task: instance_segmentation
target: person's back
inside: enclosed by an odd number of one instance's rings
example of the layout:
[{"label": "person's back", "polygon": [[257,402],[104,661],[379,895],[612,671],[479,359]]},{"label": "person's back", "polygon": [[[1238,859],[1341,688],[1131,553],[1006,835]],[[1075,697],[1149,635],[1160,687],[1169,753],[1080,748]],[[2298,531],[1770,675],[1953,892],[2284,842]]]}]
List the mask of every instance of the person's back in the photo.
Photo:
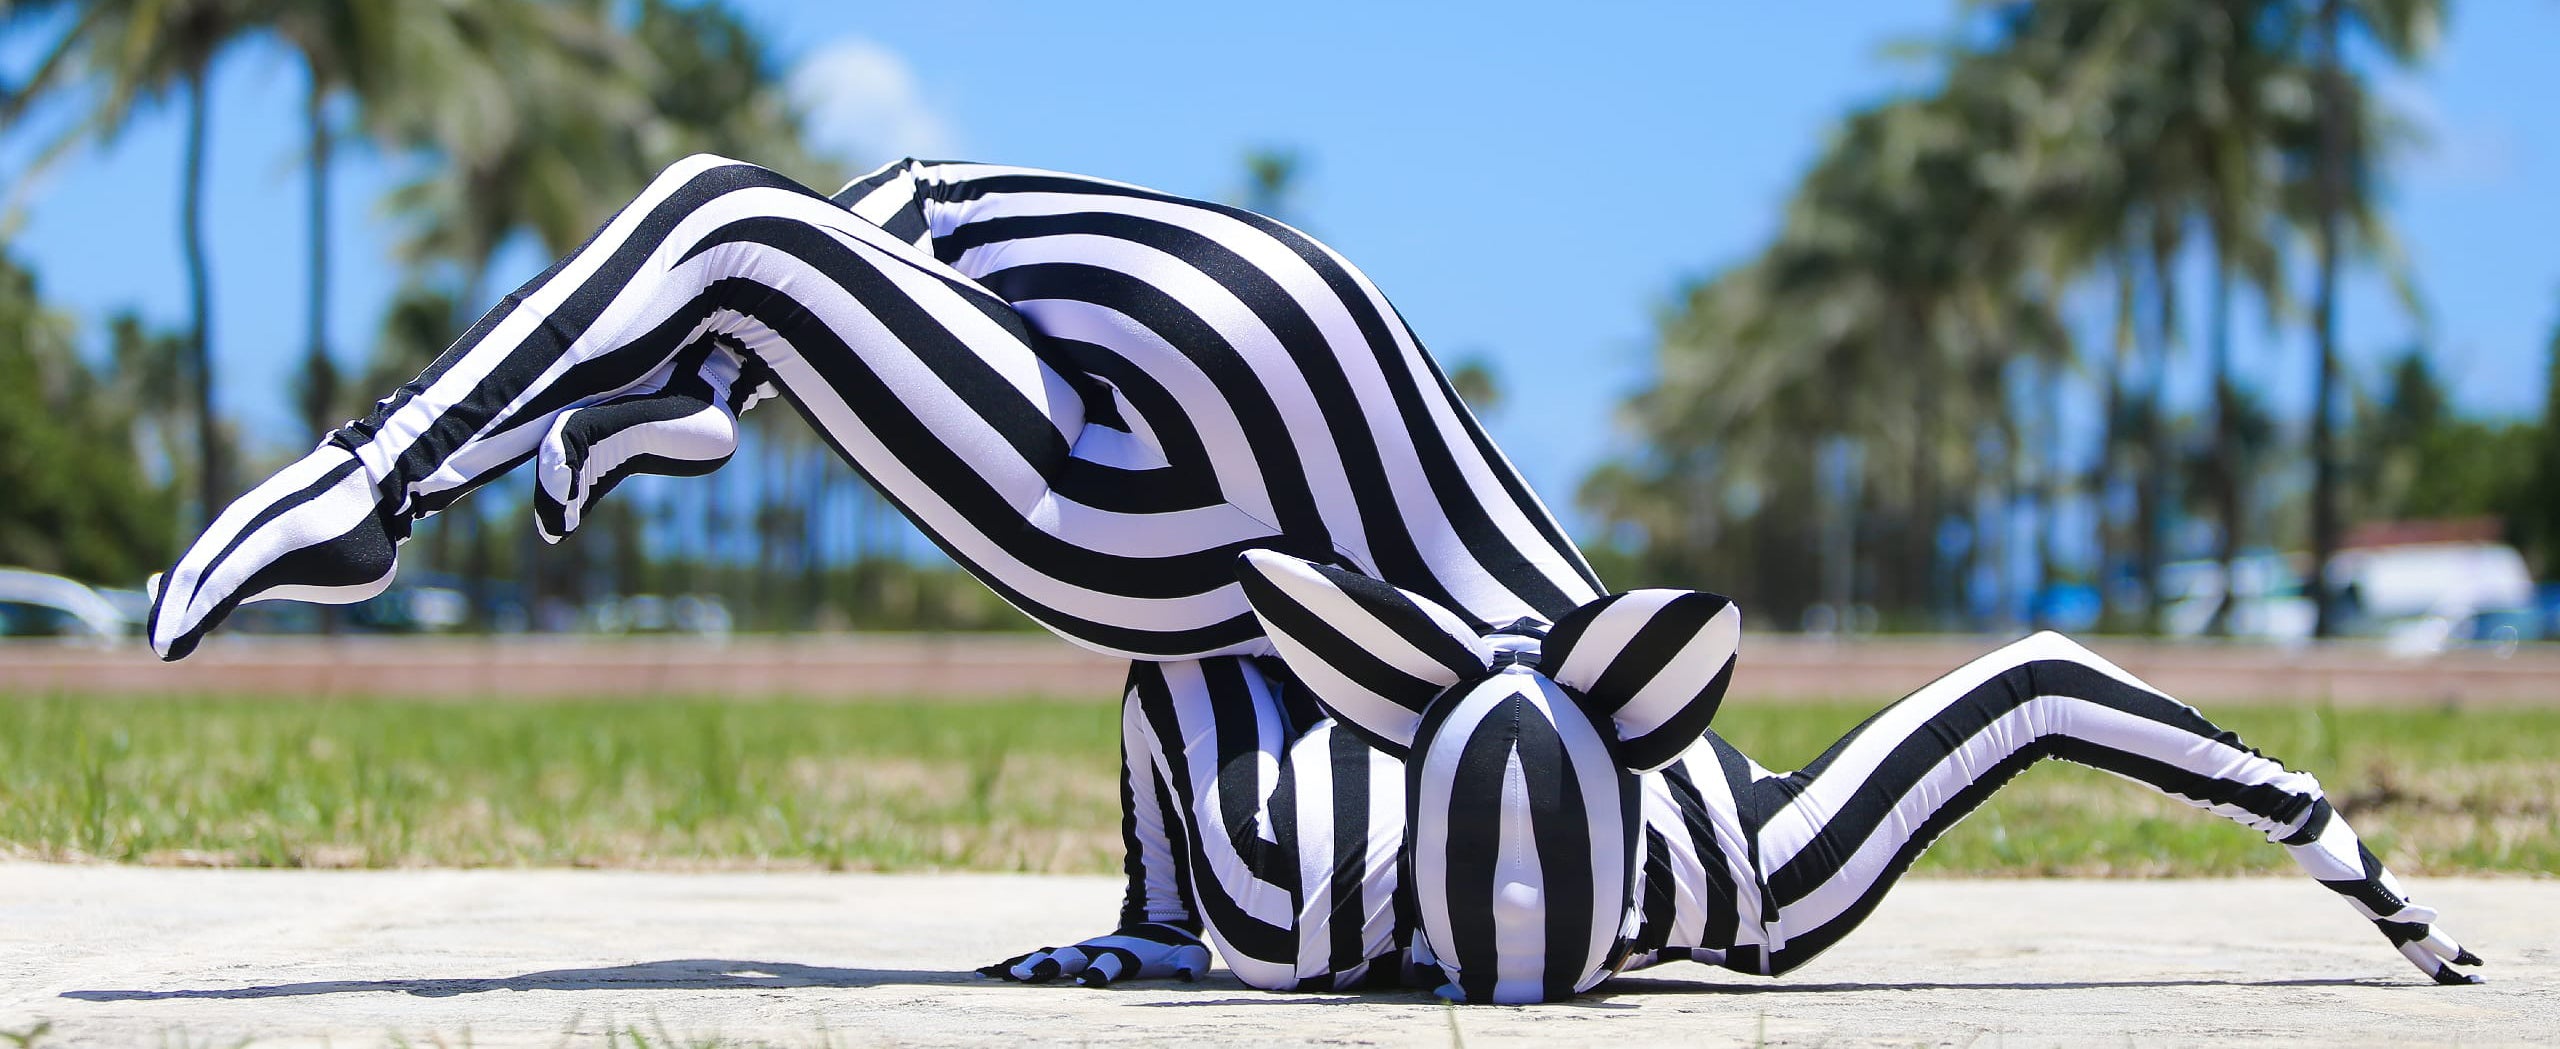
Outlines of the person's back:
[{"label": "person's back", "polygon": [[1135,449],[1156,471],[1126,478],[1179,505],[1221,500],[1286,536],[1288,546],[1428,596],[1486,627],[1527,617],[1546,621],[1599,595],[1599,583],[1550,514],[1485,434],[1400,317],[1361,270],[1313,238],[1265,215],[1088,176],[988,164],[904,160],[885,166],[834,194],[836,203],[925,250],[1012,304],[1041,337],[1034,350],[1084,393],[1088,409],[1077,456],[1106,469],[1122,467]]}]

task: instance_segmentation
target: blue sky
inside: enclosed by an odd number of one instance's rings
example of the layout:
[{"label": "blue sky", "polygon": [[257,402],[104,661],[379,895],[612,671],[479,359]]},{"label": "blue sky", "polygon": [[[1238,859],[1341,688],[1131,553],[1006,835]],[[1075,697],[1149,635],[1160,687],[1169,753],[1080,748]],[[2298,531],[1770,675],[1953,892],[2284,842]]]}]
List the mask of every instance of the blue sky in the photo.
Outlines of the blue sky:
[{"label": "blue sky", "polygon": [[[1643,378],[1653,315],[1684,283],[1751,254],[1774,230],[1786,193],[1840,112],[1919,81],[1920,70],[1882,55],[1887,41],[1943,31],[1954,17],[1953,2],[1591,5],[1564,19],[1553,6],[1306,3],[1246,7],[1185,3],[1066,5],[969,1],[855,7],[812,0],[746,0],[740,5],[775,41],[812,108],[817,137],[846,155],[846,172],[907,151],[1079,170],[1200,196],[1234,197],[1248,148],[1285,145],[1308,161],[1294,217],[1368,270],[1443,359],[1481,356],[1496,366],[1508,399],[1490,421],[1499,441],[1561,512],[1583,473],[1612,447],[1611,408]],[[2511,417],[2539,411],[2546,344],[2560,305],[2560,62],[2560,3],[2462,3],[2432,66],[2386,86],[2432,140],[2398,167],[2389,206],[2417,274],[2437,360],[2466,411]],[[211,214],[221,404],[270,452],[304,446],[285,393],[301,351],[304,273],[298,67],[271,46],[233,51],[216,69]],[[51,296],[93,321],[125,305],[173,327],[186,317],[176,229],[178,131],[174,112],[151,115],[107,149],[82,152],[34,187],[20,187],[31,133],[0,141],[0,180],[33,192],[13,249],[36,265]],[[338,178],[334,345],[344,361],[360,361],[397,278],[377,200],[395,175],[382,160],[356,154]],[[2350,362],[2366,370],[2420,335],[2378,279],[2354,280],[2345,309]],[[2300,416],[2311,367],[2305,333],[2244,324],[2246,366],[2287,416]],[[2201,353],[2190,352],[2172,376],[2179,397],[2202,399]],[[516,250],[495,279],[522,280],[548,261]],[[0,70],[23,70],[30,40],[0,41]]]}]

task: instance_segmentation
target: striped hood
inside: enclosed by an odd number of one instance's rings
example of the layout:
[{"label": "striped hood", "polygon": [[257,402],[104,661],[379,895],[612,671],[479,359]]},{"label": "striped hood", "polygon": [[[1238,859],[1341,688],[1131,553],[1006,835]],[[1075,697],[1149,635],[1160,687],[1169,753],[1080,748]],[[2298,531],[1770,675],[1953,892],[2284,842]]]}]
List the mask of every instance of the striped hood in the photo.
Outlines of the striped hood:
[{"label": "striped hood", "polygon": [[1408,817],[1404,873],[1419,905],[1426,945],[1449,980],[1442,994],[1464,1001],[1516,1003],[1565,999],[1604,980],[1623,958],[1636,891],[1640,798],[1634,775],[1666,765],[1703,734],[1729,682],[1739,638],[1738,611],[1722,596],[1687,591],[1644,590],[1604,597],[1547,624],[1522,621],[1483,632],[1426,598],[1364,576],[1266,551],[1250,551],[1241,561],[1244,590],[1279,654],[1327,712],[1406,764]]}]

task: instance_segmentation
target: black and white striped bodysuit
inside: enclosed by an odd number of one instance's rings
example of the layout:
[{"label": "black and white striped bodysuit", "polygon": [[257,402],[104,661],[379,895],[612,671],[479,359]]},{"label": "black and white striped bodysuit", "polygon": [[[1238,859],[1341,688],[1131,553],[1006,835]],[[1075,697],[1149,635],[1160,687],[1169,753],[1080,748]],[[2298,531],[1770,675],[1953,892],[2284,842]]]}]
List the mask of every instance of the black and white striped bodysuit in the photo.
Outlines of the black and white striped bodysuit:
[{"label": "black and white striped bodysuit", "polygon": [[[1881,715],[1804,773],[1771,777],[1709,734],[1668,767],[1530,769],[1592,784],[1612,775],[1638,843],[1612,866],[1607,824],[1539,826],[1535,895],[1544,931],[1526,939],[1416,933],[1489,876],[1434,829],[1510,803],[1426,780],[1377,732],[1335,717],[1368,679],[1413,650],[1379,634],[1328,675],[1288,662],[1238,575],[1245,551],[1270,551],[1385,585],[1456,633],[1529,639],[1604,595],[1577,551],[1475,422],[1381,293],[1350,263],[1297,230],[1248,212],[1083,176],[987,165],[899,161],[827,197],[755,166],[698,156],[674,165],[580,249],[503,300],[423,374],[221,514],[159,586],[150,634],[164,657],[181,658],[243,598],[355,601],[384,588],[409,525],[511,468],[535,462],[539,526],[557,539],[624,473],[703,473],[734,449],[736,415],[769,390],[782,396],[958,564],[1067,640],[1134,660],[1124,700],[1124,794],[1130,882],[1122,923],[1205,931],[1238,975],[1257,987],[1346,986],[1389,977],[1433,951],[1462,997],[1512,1001],[1574,993],[1630,961],[1686,956],[1774,974],[1812,955],[1856,922],[1929,837],[2028,759],[2053,754],[2116,769],[2266,830],[2308,834],[2318,787],[2263,759],[2222,778],[2090,755],[2194,751],[2221,738],[2194,713],[2109,720],[2101,733],[2049,707],[2174,703],[2127,682],[2081,675],[2057,703],[2035,694],[1988,718],[2006,744],[1947,743],[1925,692]],[[2371,888],[2377,918],[2411,921],[2395,888]],[[1988,678],[2062,658],[2013,652]],[[1946,701],[1969,711],[1985,703],[1972,685]]]}]

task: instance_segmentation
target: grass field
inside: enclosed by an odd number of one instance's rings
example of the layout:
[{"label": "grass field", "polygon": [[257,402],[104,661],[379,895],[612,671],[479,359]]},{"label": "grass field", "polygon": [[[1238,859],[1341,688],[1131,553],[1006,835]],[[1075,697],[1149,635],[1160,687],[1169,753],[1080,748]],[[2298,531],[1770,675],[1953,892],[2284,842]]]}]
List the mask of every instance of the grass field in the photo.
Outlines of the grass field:
[{"label": "grass field", "polygon": [[[413,701],[189,700],[55,696],[0,699],[0,851],[27,858],[283,866],[552,865],[1115,871],[1119,866],[1115,706],[1044,702]],[[2377,851],[2406,872],[2560,872],[2560,710],[2332,710],[2275,707],[2211,712],[2259,748],[2318,774]],[[2248,832],[2100,773],[2050,762],[2028,773],[1940,843],[1919,869],[1963,874],[2221,874],[2290,869],[2284,854]],[[1859,704],[1729,706],[1717,729],[1773,769],[1798,765],[1874,708]]]}]

